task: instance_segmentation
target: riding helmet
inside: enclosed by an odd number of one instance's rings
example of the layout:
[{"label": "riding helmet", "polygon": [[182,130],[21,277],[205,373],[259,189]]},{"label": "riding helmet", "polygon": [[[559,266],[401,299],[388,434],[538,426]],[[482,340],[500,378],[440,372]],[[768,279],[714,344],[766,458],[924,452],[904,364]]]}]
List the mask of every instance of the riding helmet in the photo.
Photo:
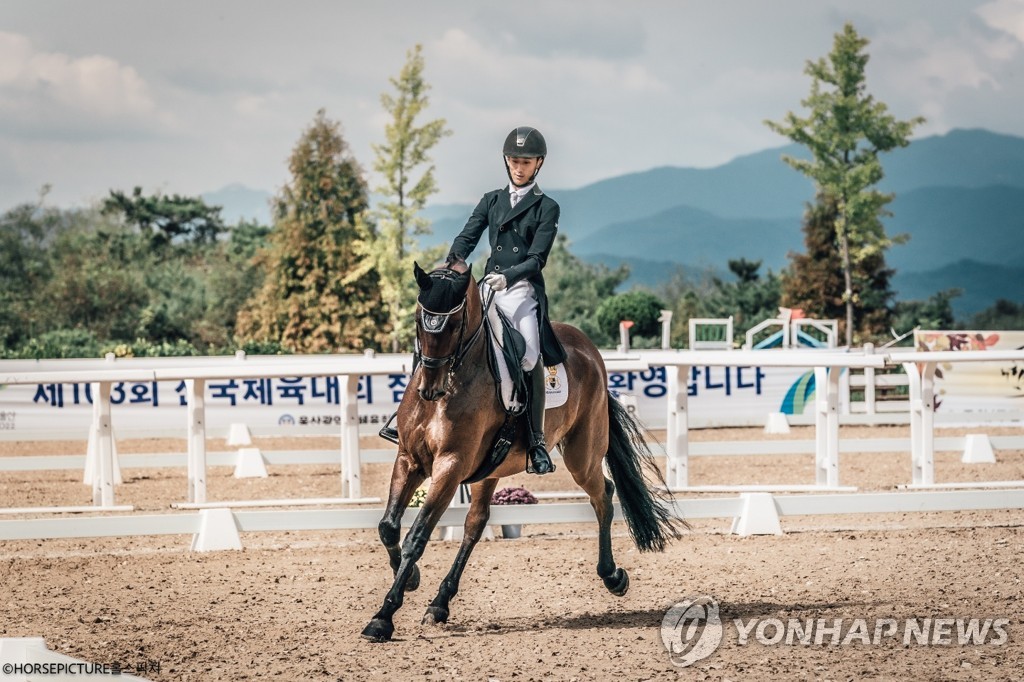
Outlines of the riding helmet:
[{"label": "riding helmet", "polygon": [[507,157],[526,158],[546,158],[547,148],[544,137],[537,129],[527,126],[522,126],[514,129],[507,135],[503,148],[503,155]]}]

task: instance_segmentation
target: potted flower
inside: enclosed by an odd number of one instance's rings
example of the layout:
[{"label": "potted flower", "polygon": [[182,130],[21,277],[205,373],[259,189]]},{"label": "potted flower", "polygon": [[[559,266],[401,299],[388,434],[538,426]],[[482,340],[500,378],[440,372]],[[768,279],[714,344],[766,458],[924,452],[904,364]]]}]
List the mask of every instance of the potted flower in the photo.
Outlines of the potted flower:
[{"label": "potted flower", "polygon": [[[524,488],[520,487],[506,487],[494,493],[492,497],[491,504],[496,505],[508,505],[537,504],[538,500],[534,495]],[[511,539],[520,537],[521,533],[521,524],[502,524],[502,537]]]}]

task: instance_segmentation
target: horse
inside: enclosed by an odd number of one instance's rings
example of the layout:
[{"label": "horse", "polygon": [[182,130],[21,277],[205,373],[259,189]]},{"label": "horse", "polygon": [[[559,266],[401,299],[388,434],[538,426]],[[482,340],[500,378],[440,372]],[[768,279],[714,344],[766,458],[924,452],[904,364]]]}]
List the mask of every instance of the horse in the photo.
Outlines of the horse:
[{"label": "horse", "polygon": [[[399,444],[391,478],[388,502],[377,530],[388,555],[394,579],[381,607],[360,634],[373,642],[389,641],[394,634],[393,616],[402,605],[405,592],[416,590],[420,582],[418,562],[438,521],[462,483],[473,477],[489,454],[507,415],[489,366],[484,304],[469,265],[459,260],[427,273],[414,263],[414,273],[419,289],[416,308],[417,362],[397,412]],[[607,372],[599,351],[586,335],[571,325],[552,323],[556,334],[566,351],[565,369],[570,389],[566,404],[546,411],[545,432],[547,442],[558,445],[566,469],[588,495],[599,525],[597,573],[610,593],[623,596],[630,585],[626,570],[616,565],[612,552],[611,527],[614,511],[612,496],[616,490],[630,535],[640,551],[662,551],[686,524],[675,510],[663,478],[644,439],[642,427],[607,389]],[[490,502],[499,479],[524,471],[529,441],[526,425],[519,423],[506,459],[484,478],[470,485],[471,500],[464,527],[464,538],[452,566],[422,619],[425,626],[447,623],[463,571],[488,522]],[[415,491],[429,475],[431,480],[424,502],[400,548],[401,520]],[[646,469],[662,487],[650,486],[644,476]],[[602,463],[606,463],[612,479],[605,478]]]}]

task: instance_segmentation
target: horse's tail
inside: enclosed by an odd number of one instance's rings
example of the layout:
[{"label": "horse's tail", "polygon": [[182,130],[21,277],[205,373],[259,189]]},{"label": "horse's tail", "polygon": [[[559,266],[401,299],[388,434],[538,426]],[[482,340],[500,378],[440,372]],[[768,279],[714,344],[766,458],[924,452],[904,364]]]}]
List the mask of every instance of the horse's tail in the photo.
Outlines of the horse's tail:
[{"label": "horse's tail", "polygon": [[[632,538],[641,551],[663,551],[668,541],[680,536],[681,529],[689,526],[677,513],[674,500],[647,444],[641,426],[613,395],[609,394],[609,446],[606,458],[607,465],[617,490],[622,512]],[[645,468],[662,487],[656,490],[649,485],[644,475]]]}]

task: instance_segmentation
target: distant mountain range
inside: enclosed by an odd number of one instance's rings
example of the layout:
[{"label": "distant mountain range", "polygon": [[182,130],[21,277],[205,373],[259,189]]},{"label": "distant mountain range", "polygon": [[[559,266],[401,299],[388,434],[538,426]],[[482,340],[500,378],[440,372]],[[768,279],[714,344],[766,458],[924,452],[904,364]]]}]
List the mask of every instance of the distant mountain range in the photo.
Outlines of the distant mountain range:
[{"label": "distant mountain range", "polygon": [[[573,190],[544,189],[562,205],[561,231],[568,235],[572,252],[590,261],[609,264],[628,263],[634,273],[629,282],[651,286],[668,278],[677,265],[692,271],[727,271],[726,260],[740,257],[763,261],[763,269],[777,271],[786,265],[789,251],[803,251],[802,216],[806,204],[814,199],[812,183],[781,160],[781,155],[806,156],[802,147],[791,145],[739,157],[719,167],[704,169],[665,167],[611,178]],[[897,194],[885,223],[888,234],[909,234],[909,243],[892,247],[886,262],[897,271],[893,284],[900,300],[921,300],[940,290],[959,288],[965,293],[953,301],[955,313],[962,318],[991,305],[998,297],[1024,303],[1024,139],[980,130],[955,130],[945,135],[922,138],[881,158],[886,174],[880,189]],[[269,218],[268,194],[234,186],[203,196],[207,203],[224,206],[224,216],[231,223],[240,215],[265,221]],[[428,207],[424,215],[433,222],[434,233],[426,243],[449,242],[459,231],[473,206],[449,204]]]}]

